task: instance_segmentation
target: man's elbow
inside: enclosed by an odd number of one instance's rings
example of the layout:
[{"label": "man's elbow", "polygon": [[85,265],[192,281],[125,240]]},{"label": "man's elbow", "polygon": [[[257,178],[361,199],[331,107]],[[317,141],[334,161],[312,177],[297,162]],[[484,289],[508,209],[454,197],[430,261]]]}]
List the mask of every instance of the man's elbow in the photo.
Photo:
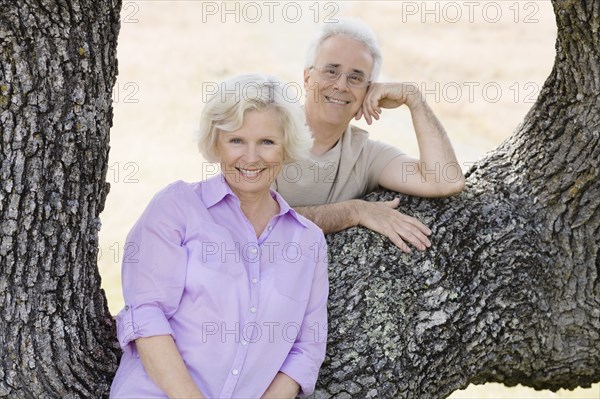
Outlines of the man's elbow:
[{"label": "man's elbow", "polygon": [[453,196],[459,194],[464,190],[465,186],[465,179],[462,173],[459,177],[450,181],[449,179],[441,184],[435,184],[434,191],[432,197],[448,197]]},{"label": "man's elbow", "polygon": [[464,190],[465,186],[465,180],[464,175],[461,174],[461,175],[456,181],[450,182],[444,187],[445,192],[444,192],[443,196],[446,197],[453,196],[459,194]]},{"label": "man's elbow", "polygon": [[449,191],[448,196],[451,196],[459,194],[464,190],[465,186],[465,179],[463,175],[461,175],[459,179],[453,184],[452,185]]}]

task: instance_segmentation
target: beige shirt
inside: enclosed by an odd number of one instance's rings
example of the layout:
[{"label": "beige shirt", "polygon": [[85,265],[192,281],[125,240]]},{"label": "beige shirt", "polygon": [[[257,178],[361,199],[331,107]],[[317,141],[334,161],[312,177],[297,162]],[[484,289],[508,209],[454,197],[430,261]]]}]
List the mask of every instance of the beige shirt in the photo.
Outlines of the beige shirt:
[{"label": "beige shirt", "polygon": [[338,202],[362,197],[378,188],[379,177],[385,166],[394,158],[402,154],[400,150],[394,147],[378,141],[370,140],[367,132],[354,126],[349,126],[345,133],[333,148],[320,156],[315,156],[310,160],[291,163],[283,167],[282,171],[273,184],[273,188],[280,193],[291,206],[302,206],[319,205]]}]

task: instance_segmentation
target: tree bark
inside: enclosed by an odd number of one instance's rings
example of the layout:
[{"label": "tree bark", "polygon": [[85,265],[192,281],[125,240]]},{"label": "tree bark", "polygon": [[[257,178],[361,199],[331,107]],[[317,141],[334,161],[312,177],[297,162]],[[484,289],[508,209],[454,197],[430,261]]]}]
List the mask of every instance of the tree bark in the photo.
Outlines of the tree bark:
[{"label": "tree bark", "polygon": [[[600,380],[600,305],[599,260],[600,186],[598,181],[600,154],[600,1],[554,1],[558,30],[556,64],[537,101],[514,136],[469,171],[466,191],[455,198],[432,200],[404,197],[401,210],[417,217],[432,227],[434,246],[425,253],[402,254],[383,237],[358,227],[329,236],[331,293],[328,353],[315,397],[441,398],[470,384],[491,381],[552,389],[581,387]],[[23,398],[106,398],[120,352],[96,266],[99,218],[107,192],[108,133],[112,118],[111,96],[116,77],[116,43],[119,27],[120,1],[65,0],[0,1],[0,127],[1,131],[0,240],[0,397]],[[390,199],[393,193],[378,193],[369,199]]]},{"label": "tree bark", "polygon": [[99,219],[109,187],[105,182],[107,168],[109,131],[112,121],[111,96],[117,73],[116,49],[121,1],[67,0],[0,0],[0,127],[1,131],[0,244],[0,349],[0,397],[21,398],[95,398],[106,396],[116,367],[119,353],[114,327],[100,283],[97,263]]},{"label": "tree bark", "polygon": [[[467,172],[467,189],[460,195],[449,199],[431,200],[403,197],[400,209],[426,222],[433,230],[433,246],[426,253],[403,254],[378,234],[355,228],[329,237],[331,289],[328,352],[315,397],[352,398],[442,398],[471,383],[500,382],[512,387],[518,383],[540,389],[587,387],[600,379],[600,260],[598,252],[600,241],[600,179],[600,1],[554,1],[558,30],[556,63],[537,101],[513,136]],[[379,193],[369,199],[393,199],[392,193]]]}]

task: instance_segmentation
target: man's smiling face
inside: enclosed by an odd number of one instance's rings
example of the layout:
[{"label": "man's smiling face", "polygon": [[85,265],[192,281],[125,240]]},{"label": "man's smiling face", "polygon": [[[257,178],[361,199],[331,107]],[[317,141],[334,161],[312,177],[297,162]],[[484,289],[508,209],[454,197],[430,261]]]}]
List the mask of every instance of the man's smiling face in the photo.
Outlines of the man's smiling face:
[{"label": "man's smiling face", "polygon": [[[319,126],[345,130],[345,128],[361,106],[368,87],[357,87],[349,85],[347,79],[347,74],[352,72],[364,74],[366,80],[370,79],[374,61],[367,48],[359,42],[347,36],[337,35],[326,39],[319,48],[313,67],[304,71],[304,84],[307,95],[305,106],[309,125],[314,128]],[[342,72],[341,76],[333,81],[323,78],[318,68],[333,67]]]}]

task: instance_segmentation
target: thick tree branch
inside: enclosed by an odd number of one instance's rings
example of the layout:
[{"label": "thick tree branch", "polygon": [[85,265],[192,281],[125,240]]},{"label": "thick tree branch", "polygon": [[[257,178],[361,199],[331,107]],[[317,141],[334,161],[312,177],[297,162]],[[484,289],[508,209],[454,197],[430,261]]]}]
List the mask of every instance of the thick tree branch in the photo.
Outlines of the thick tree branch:
[{"label": "thick tree branch", "polygon": [[[541,389],[585,387],[600,380],[600,260],[599,256],[600,186],[598,176],[600,164],[600,41],[599,1],[554,1],[558,27],[556,64],[533,108],[515,134],[468,172],[467,189],[458,197],[434,201],[405,197],[401,210],[419,218],[431,227],[433,247],[425,253],[402,254],[383,238],[371,232],[356,228],[328,237],[331,259],[330,343],[317,397],[370,397],[441,398],[471,383],[498,382],[511,386],[519,383]],[[391,193],[380,193],[371,199],[392,199]]]}]

